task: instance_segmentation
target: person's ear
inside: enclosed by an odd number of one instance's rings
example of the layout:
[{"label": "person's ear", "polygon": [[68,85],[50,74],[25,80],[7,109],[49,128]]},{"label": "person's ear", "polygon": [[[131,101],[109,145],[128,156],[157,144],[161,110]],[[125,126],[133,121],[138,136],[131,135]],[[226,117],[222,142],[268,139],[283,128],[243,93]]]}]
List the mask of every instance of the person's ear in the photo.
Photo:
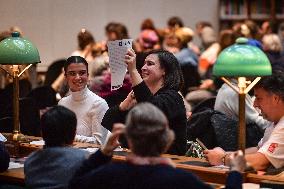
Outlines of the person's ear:
[{"label": "person's ear", "polygon": [[278,95],[272,94],[273,103],[278,104],[280,101],[280,97]]},{"label": "person's ear", "polygon": [[166,73],[164,72],[166,72],[164,68],[163,71],[162,76],[165,77]]}]

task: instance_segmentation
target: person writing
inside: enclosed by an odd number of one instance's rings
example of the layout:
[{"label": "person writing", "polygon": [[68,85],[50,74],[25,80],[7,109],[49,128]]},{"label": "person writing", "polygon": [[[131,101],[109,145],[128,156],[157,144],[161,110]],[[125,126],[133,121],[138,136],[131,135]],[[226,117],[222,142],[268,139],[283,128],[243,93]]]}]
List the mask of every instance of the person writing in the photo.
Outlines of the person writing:
[{"label": "person writing", "polygon": [[[254,93],[256,98],[254,102],[254,106],[260,109],[263,117],[268,120],[275,123],[266,129],[263,137],[259,143],[257,147],[250,148],[246,149],[246,153],[245,158],[248,163],[256,170],[265,170],[272,165],[275,168],[280,168],[284,166],[284,72],[276,72],[269,76],[263,77],[260,81],[254,88]],[[205,150],[204,152],[209,162],[213,165],[227,164],[228,157],[231,152],[226,152],[221,148],[218,147],[211,150]]]},{"label": "person writing", "polygon": [[[169,158],[162,157],[161,154],[167,151],[174,139],[174,133],[169,127],[169,123],[165,115],[155,106],[147,102],[136,105],[128,114],[126,120],[126,125],[125,130],[122,124],[115,124],[113,131],[106,145],[94,154],[84,161],[82,165],[77,171],[69,183],[69,189],[87,188],[106,189],[110,188],[123,189],[134,188],[138,189],[142,188],[153,189],[166,189],[181,188],[204,189],[212,187],[203,182],[193,174],[176,168],[174,162]],[[245,166],[244,158],[241,154],[235,153],[232,162],[232,170],[228,175],[226,188],[231,188],[240,189],[242,185],[242,175],[237,171],[243,171]],[[113,151],[119,145],[118,138],[124,132],[131,151],[126,157],[126,162],[110,162]]]},{"label": "person writing", "polygon": [[169,126],[174,132],[176,137],[172,145],[167,152],[168,153],[180,155],[184,155],[186,151],[186,112],[182,96],[178,92],[183,82],[180,66],[177,60],[173,54],[164,50],[158,50],[150,51],[146,57],[144,64],[141,70],[141,77],[136,67],[136,53],[130,48],[125,56],[125,60],[132,83],[132,90],[123,102],[118,105],[111,108],[107,111],[102,121],[102,125],[109,130],[111,130],[114,123],[124,123],[126,115],[130,109],[134,107],[136,103],[145,102],[150,102],[159,108],[166,116],[169,121]]},{"label": "person writing", "polygon": [[88,64],[86,60],[82,57],[78,56],[70,56],[66,61],[64,67],[65,77],[67,81],[68,85],[70,89],[69,91],[70,95],[65,97],[60,100],[58,104],[66,107],[75,112],[77,119],[76,141],[94,143],[99,144],[103,144],[110,132],[100,125],[104,115],[108,108],[106,101],[92,92],[87,88],[88,76]]}]

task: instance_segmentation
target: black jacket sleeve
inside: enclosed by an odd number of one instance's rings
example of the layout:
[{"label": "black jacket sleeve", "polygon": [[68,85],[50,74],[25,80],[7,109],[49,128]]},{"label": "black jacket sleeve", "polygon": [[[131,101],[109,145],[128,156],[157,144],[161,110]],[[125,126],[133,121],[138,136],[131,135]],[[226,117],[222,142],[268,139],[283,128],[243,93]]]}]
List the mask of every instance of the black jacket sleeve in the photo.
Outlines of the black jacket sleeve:
[{"label": "black jacket sleeve", "polygon": [[126,116],[128,112],[129,111],[120,111],[119,108],[119,104],[108,109],[105,114],[103,118],[102,123],[101,123],[103,127],[104,127],[110,131],[112,131],[113,125],[115,123],[125,123]]}]

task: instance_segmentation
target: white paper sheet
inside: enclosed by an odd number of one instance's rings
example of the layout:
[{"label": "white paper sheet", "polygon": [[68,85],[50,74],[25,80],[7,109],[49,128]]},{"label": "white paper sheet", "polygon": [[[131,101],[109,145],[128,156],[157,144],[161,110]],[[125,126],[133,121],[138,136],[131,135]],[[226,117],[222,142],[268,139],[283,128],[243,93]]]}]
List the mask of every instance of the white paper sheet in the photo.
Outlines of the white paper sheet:
[{"label": "white paper sheet", "polygon": [[125,62],[125,56],[127,52],[127,49],[132,48],[132,43],[133,39],[125,39],[121,40],[109,41],[107,44],[108,47],[109,61],[111,73],[111,90],[116,90],[120,88],[123,84],[123,81],[127,70],[127,66]]},{"label": "white paper sheet", "polygon": [[[100,148],[81,148],[84,150],[89,152],[90,153],[94,153]],[[115,150],[114,148],[114,151],[123,151],[123,148],[119,146],[119,148],[118,146]]]},{"label": "white paper sheet", "polygon": [[0,141],[5,142],[8,140],[0,133]]},{"label": "white paper sheet", "polygon": [[90,153],[94,153],[100,148],[84,148],[86,149],[82,149],[89,152]]},{"label": "white paper sheet", "polygon": [[14,162],[10,162],[9,164],[9,168],[7,169],[11,169],[20,168],[24,167],[24,164],[22,163]]},{"label": "white paper sheet", "polygon": [[42,146],[46,143],[42,140],[38,140],[40,141],[34,141],[30,142],[30,144],[37,145],[42,145]]}]

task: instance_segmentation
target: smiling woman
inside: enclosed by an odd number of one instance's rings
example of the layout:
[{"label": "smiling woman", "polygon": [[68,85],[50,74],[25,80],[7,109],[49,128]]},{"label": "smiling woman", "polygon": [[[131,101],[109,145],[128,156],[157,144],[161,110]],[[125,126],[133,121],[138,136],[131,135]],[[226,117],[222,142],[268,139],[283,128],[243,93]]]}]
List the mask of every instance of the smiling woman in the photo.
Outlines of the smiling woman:
[{"label": "smiling woman", "polygon": [[167,152],[173,154],[184,155],[186,148],[186,111],[182,97],[178,92],[183,82],[180,66],[177,60],[173,54],[167,51],[161,50],[148,52],[142,68],[142,78],[136,68],[136,53],[131,49],[129,49],[125,57],[125,62],[127,65],[132,83],[132,87],[135,98],[133,98],[132,92],[127,96],[125,100],[118,105],[111,108],[107,111],[103,119],[102,124],[105,128],[111,130],[114,122],[115,123],[119,122],[124,124],[126,115],[130,109],[132,109],[137,103],[144,102],[150,102],[159,108],[166,116],[169,121],[169,126],[174,132],[176,136],[172,146]]},{"label": "smiling woman", "polygon": [[88,64],[84,58],[79,56],[72,56],[67,59],[67,63],[68,64],[64,65],[64,68],[66,80],[71,91],[73,92],[80,91],[84,88],[86,87],[88,80]]},{"label": "smiling woman", "polygon": [[86,60],[82,57],[78,56],[70,56],[67,60],[64,66],[65,76],[67,82],[70,90],[69,92],[69,96],[63,98],[59,101],[59,105],[65,106],[75,112],[77,119],[77,127],[75,141],[88,142],[99,144],[103,144],[105,141],[107,136],[110,132],[100,125],[103,117],[105,113],[108,108],[106,101],[92,92],[87,88],[88,76],[88,64]]}]

